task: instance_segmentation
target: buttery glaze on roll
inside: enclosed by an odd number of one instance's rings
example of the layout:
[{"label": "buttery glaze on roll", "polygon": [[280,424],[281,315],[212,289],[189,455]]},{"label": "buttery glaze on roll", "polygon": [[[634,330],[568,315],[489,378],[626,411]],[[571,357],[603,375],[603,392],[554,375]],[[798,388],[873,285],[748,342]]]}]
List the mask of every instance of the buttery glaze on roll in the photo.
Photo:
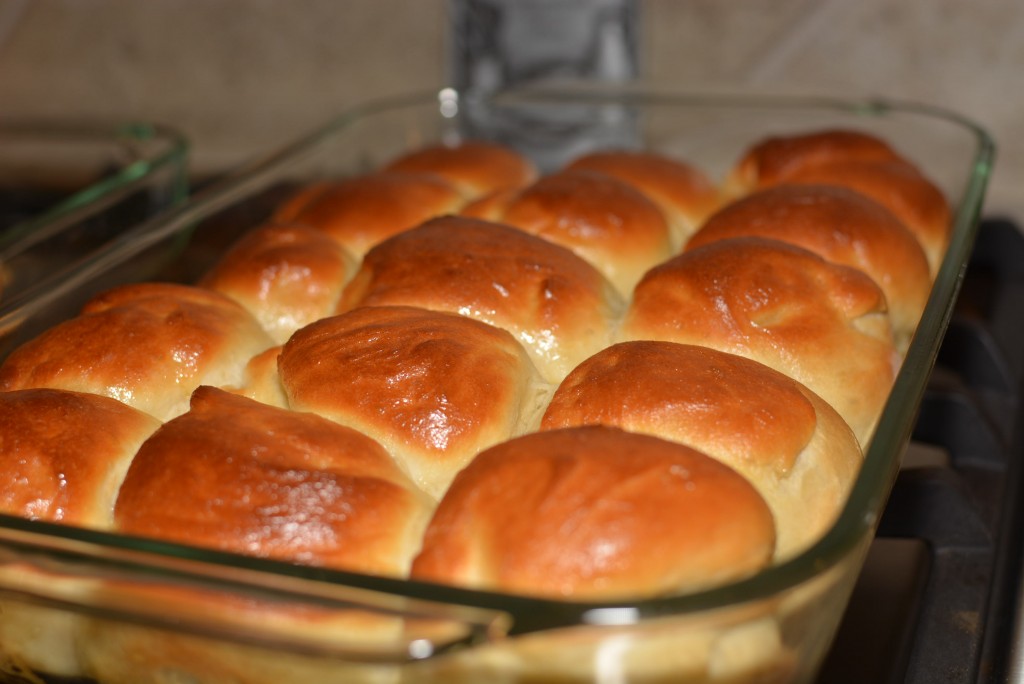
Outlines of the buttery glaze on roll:
[{"label": "buttery glaze on roll", "polygon": [[741,157],[730,173],[725,183],[727,195],[734,197],[784,182],[795,173],[804,168],[849,161],[894,161],[908,163],[885,141],[871,134],[855,130],[839,129],[829,129],[816,131],[767,137],[752,145]]},{"label": "buttery glaze on roll", "polygon": [[593,265],[626,297],[646,270],[672,255],[674,250],[671,228],[658,206],[635,188],[607,174],[579,170],[561,172],[543,177],[522,190],[484,198],[466,207],[462,215],[505,223],[569,249]]},{"label": "buttery glaze on roll", "polygon": [[[31,389],[0,393],[0,476],[5,484],[0,491],[0,512],[30,519],[107,531],[112,527],[114,501],[126,471],[140,444],[161,425],[155,418],[108,397],[53,389]],[[49,677],[85,678],[76,640],[84,618],[73,611],[52,609],[14,598],[10,600],[0,597],[0,658],[7,673],[11,663],[17,663],[20,672],[46,673]],[[22,560],[9,557],[0,567],[0,581],[6,587],[27,587],[47,593],[59,586],[65,596],[80,596],[92,591],[94,580],[42,567],[31,553]]]},{"label": "buttery glaze on roll", "polygon": [[905,163],[888,161],[855,161],[805,168],[793,174],[789,182],[841,185],[852,189],[874,200],[891,211],[918,240],[926,254],[933,278],[937,273],[948,246],[952,228],[951,210],[941,191],[915,168]]},{"label": "buttery glaze on roll", "polygon": [[457,212],[466,204],[462,194],[452,185],[437,175],[390,172],[378,172],[339,180],[317,183],[302,190],[279,207],[272,218],[274,223],[306,225],[326,233],[358,260],[371,248],[387,238],[413,227],[430,218]]},{"label": "buttery glaze on roll", "polygon": [[303,226],[287,226],[270,224],[259,227],[243,235],[199,282],[200,286],[215,290],[236,300],[256,318],[276,343],[283,343],[298,328],[328,315],[334,310],[343,288],[358,266],[354,259],[335,241],[320,231]]},{"label": "buttery glaze on roll", "polygon": [[0,391],[45,387],[108,395],[164,421],[187,410],[191,390],[200,385],[238,385],[248,359],[274,344],[258,322],[240,305],[224,295],[202,288],[166,283],[143,283],[123,286],[104,292],[85,305],[80,315],[51,328],[13,351],[0,368]]},{"label": "buttery glaze on roll", "polygon": [[433,516],[410,574],[417,579],[474,588],[557,598],[602,599],[670,594],[705,588],[755,573],[771,560],[775,539],[774,520],[765,502],[749,482],[727,466],[682,444],[602,426],[590,426],[533,433],[500,444],[480,454],[457,476]]},{"label": "buttery glaze on roll", "polygon": [[510,147],[482,140],[469,140],[453,145],[434,145],[414,150],[391,161],[383,169],[389,172],[432,174],[442,177],[457,188],[467,200],[476,198],[502,189],[522,187],[534,181],[540,173],[532,162]]},{"label": "buttery glaze on roll", "polygon": [[545,380],[557,384],[573,366],[611,342],[612,327],[622,308],[622,299],[595,268],[563,247],[511,227],[465,217],[441,217],[389,239],[366,254],[360,269],[343,293],[339,313],[361,306],[403,305],[461,314],[510,331],[528,352]]},{"label": "buttery glaze on roll", "polygon": [[892,385],[900,357],[894,345],[884,294],[867,275],[852,268],[828,262],[812,252],[781,241],[752,237],[721,240],[690,250],[651,270],[636,289],[621,330],[621,340],[662,340],[705,346],[751,358],[792,377],[826,400],[849,423],[861,445],[867,444]]},{"label": "buttery glaze on roll", "polygon": [[876,202],[847,188],[827,185],[783,185],[756,192],[727,205],[711,216],[686,245],[687,250],[722,239],[747,236],[757,236],[785,241],[812,251],[829,261],[857,268],[873,278],[885,294],[899,349],[905,350],[927,301],[931,288],[931,279],[925,254],[919,243],[897,218]]},{"label": "buttery glaze on roll", "polygon": [[0,492],[0,510],[7,514],[84,527],[107,529],[111,528],[114,500],[128,466],[142,442],[161,425],[158,420],[117,400],[94,394],[42,388],[0,393],[0,476],[7,485]]},{"label": "buttery glaze on roll", "polygon": [[695,167],[680,160],[648,151],[607,150],[589,153],[574,160],[567,166],[567,170],[582,170],[607,174],[634,187],[659,206],[671,227],[673,236],[673,251],[677,251],[717,207],[719,202],[718,189],[706,175]]},{"label": "buttery glaze on roll", "polygon": [[291,409],[316,413],[368,434],[383,444],[420,486],[433,497],[439,499],[457,472],[483,448],[535,428],[550,392],[524,349],[509,332],[460,315],[408,307],[364,307],[302,328],[285,344],[279,360],[280,377]]},{"label": "buttery glaze on roll", "polygon": [[924,250],[934,278],[945,252],[952,228],[950,207],[941,190],[910,161],[903,157],[884,141],[872,135],[852,130],[823,130],[809,133],[770,137],[752,146],[738,161],[724,184],[726,196],[736,197],[771,186],[787,183],[830,184],[848,187],[869,197],[890,210],[916,237]]},{"label": "buttery glaze on roll", "polygon": [[765,499],[775,516],[777,533],[776,561],[791,557],[818,539],[835,522],[859,470],[863,454],[850,428],[831,406],[798,382],[758,362],[705,347],[653,341],[620,342],[584,361],[559,385],[542,419],[542,430],[588,425],[605,425],[680,442],[723,462],[747,478]]},{"label": "buttery glaze on roll", "polygon": [[124,533],[257,556],[393,576],[405,575],[432,507],[429,500],[406,477],[380,444],[359,432],[314,415],[275,408],[204,385],[194,392],[190,411],[166,423],[144,443],[129,468],[117,498],[114,513],[116,529]]}]

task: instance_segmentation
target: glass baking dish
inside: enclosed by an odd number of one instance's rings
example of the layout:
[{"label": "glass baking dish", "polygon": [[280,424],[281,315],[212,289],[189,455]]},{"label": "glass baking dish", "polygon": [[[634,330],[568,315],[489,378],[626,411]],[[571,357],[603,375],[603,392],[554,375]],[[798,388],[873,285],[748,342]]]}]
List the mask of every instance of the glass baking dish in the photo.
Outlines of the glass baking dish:
[{"label": "glass baking dish", "polygon": [[[952,241],[850,497],[836,525],[816,544],[798,556],[742,581],[692,594],[607,603],[537,599],[302,566],[0,516],[0,649],[7,653],[2,670],[11,678],[84,677],[101,670],[100,681],[370,681],[811,682],[830,643],[893,484],[971,252],[994,149],[986,131],[953,113],[914,104],[808,98],[730,96],[564,88],[557,91],[523,91],[476,99],[451,90],[410,95],[356,107],[272,156],[256,160],[206,188],[181,207],[133,227],[78,265],[75,275],[49,287],[41,305],[33,301],[2,309],[0,320],[19,319],[21,327],[6,326],[5,348],[67,315],[67,305],[102,284],[138,277],[138,260],[173,255],[152,278],[193,282],[233,239],[262,220],[293,187],[311,180],[366,171],[409,149],[437,141],[485,137],[518,147],[547,171],[588,149],[612,146],[645,147],[683,158],[719,180],[747,147],[766,135],[839,127],[875,132],[921,166],[946,194],[954,208]],[[173,246],[185,236],[189,244],[182,250]]]},{"label": "glass baking dish", "polygon": [[[131,227],[186,199],[188,144],[182,135],[171,129],[146,123],[134,123],[112,126],[71,123],[27,123],[9,122],[0,124],[0,307],[5,315],[48,301],[55,283],[76,270],[92,254]],[[5,330],[15,321],[8,317]]]}]

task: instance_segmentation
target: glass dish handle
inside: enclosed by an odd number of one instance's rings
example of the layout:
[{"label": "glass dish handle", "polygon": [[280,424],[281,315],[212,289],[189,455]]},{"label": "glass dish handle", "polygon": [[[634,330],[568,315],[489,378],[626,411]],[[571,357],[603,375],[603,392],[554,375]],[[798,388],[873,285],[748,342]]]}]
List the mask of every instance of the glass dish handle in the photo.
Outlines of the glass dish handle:
[{"label": "glass dish handle", "polygon": [[[212,639],[351,662],[399,664],[430,658],[456,649],[498,640],[508,635],[513,619],[503,612],[406,597],[329,581],[335,571],[324,570],[324,578],[309,578],[309,568],[301,568],[293,576],[280,571],[289,564],[199,550],[188,556],[188,548],[132,540],[131,548],[100,546],[87,538],[111,535],[0,516],[8,528],[0,528],[0,602],[13,601],[125,623],[176,631]],[[381,579],[384,586],[395,580]]]}]

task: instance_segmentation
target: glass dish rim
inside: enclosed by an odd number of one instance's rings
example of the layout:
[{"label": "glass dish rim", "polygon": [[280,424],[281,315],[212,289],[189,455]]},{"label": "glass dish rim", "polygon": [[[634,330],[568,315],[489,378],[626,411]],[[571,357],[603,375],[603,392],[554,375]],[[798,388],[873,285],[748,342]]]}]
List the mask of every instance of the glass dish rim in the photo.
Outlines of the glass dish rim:
[{"label": "glass dish rim", "polygon": [[36,226],[53,221],[65,214],[92,203],[112,192],[141,180],[170,164],[182,164],[190,148],[187,138],[176,129],[156,123],[140,122],[130,122],[112,125],[73,123],[30,123],[18,121],[0,122],[0,134],[24,134],[48,139],[71,138],[92,139],[98,142],[119,144],[135,142],[162,141],[161,147],[136,158],[95,182],[77,189],[61,200],[37,214],[5,229],[4,233],[17,229],[26,224]]},{"label": "glass dish rim", "polygon": [[[899,468],[899,459],[894,457],[909,441],[914,418],[949,321],[978,226],[983,197],[995,154],[994,141],[983,127],[960,115],[938,107],[883,99],[856,100],[811,96],[684,93],[615,87],[534,88],[494,95],[501,104],[542,100],[556,104],[576,103],[651,106],[764,107],[878,116],[895,113],[934,117],[960,127],[973,136],[975,147],[960,198],[950,198],[954,209],[952,241],[935,280],[933,290],[855,484],[839,518],[825,536],[798,556],[766,569],[749,578],[694,593],[632,600],[582,601],[530,597],[304,566],[0,515],[0,544],[17,550],[79,558],[118,568],[143,568],[164,576],[234,589],[279,592],[289,596],[316,598],[319,583],[372,593],[385,600],[399,599],[493,611],[511,616],[514,634],[582,624],[631,624],[658,617],[692,614],[768,599],[811,580],[838,564],[873,532]],[[64,287],[72,287],[109,265],[120,262],[245,196],[250,189],[316,149],[324,140],[343,132],[353,123],[383,111],[434,103],[441,107],[474,103],[474,99],[447,88],[372,100],[348,109],[321,127],[276,152],[242,165],[177,207],[126,232],[87,261]],[[0,307],[0,328],[6,316],[18,314]]]}]

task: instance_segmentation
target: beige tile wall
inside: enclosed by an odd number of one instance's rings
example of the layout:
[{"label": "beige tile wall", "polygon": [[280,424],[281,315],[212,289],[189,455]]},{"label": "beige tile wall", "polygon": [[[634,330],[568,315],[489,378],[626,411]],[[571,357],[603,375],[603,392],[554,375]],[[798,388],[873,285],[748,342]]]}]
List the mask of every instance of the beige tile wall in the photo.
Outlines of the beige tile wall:
[{"label": "beige tile wall", "polygon": [[[443,0],[0,0],[0,117],[118,121],[130,118],[164,121],[187,133],[194,142],[194,166],[198,174],[215,171],[276,145],[322,121],[343,107],[372,97],[441,85],[445,79],[446,7]],[[989,212],[1011,212],[1024,219],[1024,38],[1024,4],[1016,0],[641,0],[644,77],[659,87],[889,96],[949,107],[978,120],[993,132],[1001,148],[989,198]]]}]

